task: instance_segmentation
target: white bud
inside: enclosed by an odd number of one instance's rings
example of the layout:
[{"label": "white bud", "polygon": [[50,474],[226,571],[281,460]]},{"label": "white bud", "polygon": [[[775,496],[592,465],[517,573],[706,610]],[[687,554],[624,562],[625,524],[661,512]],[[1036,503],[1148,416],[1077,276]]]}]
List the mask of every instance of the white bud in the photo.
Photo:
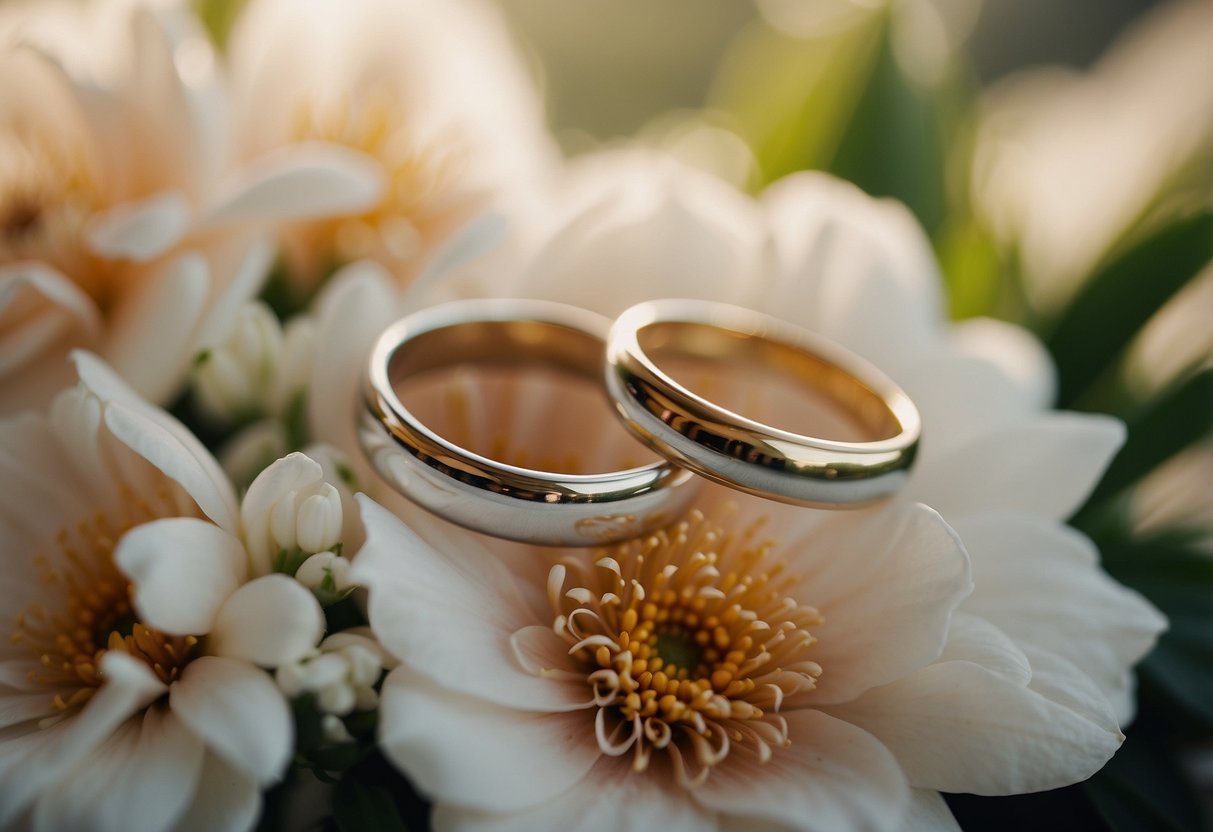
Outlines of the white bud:
[{"label": "white bud", "polygon": [[[348,560],[329,551],[315,554],[310,557],[300,566],[295,575],[296,579],[305,586],[314,591],[319,590],[328,578],[332,581],[331,591],[338,593],[344,592],[352,586],[349,580],[350,564]],[[372,656],[373,660],[377,662],[377,658]]]},{"label": "white bud", "polygon": [[331,714],[346,715],[354,709],[356,702],[356,695],[352,686],[346,683],[337,683],[322,688],[317,691],[317,703],[321,710]]},{"label": "white bud", "polygon": [[194,374],[194,389],[199,403],[211,416],[221,421],[233,421],[253,413],[267,412],[267,395],[274,379],[283,345],[283,334],[276,316],[263,302],[249,302],[238,311],[226,338],[208,350]]},{"label": "white bud", "polygon": [[341,719],[337,716],[330,714],[326,714],[322,719],[321,724],[323,733],[325,740],[331,743],[340,743],[351,742],[354,740],[353,736],[349,733]]},{"label": "white bud", "polygon": [[291,319],[285,328],[279,362],[267,403],[272,412],[280,416],[285,415],[286,410],[295,396],[308,388],[315,361],[316,324],[307,316],[298,316]]},{"label": "white bud", "polygon": [[334,548],[341,541],[344,518],[341,496],[333,486],[324,480],[321,466],[302,453],[291,453],[267,467],[251,484],[242,502],[241,510],[245,540],[256,575],[272,570],[279,552],[312,554]]},{"label": "white bud", "polygon": [[268,465],[288,452],[288,439],[281,423],[275,419],[264,419],[242,429],[225,444],[217,455],[222,467],[237,486],[247,486]]}]

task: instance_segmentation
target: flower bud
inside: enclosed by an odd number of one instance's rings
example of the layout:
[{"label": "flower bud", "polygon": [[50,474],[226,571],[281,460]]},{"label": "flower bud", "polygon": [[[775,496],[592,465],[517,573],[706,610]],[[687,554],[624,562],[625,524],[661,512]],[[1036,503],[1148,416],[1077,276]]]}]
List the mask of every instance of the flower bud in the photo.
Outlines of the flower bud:
[{"label": "flower bud", "polygon": [[[341,495],[334,486],[325,480],[321,466],[302,453],[291,453],[273,463],[260,473],[248,488],[241,505],[244,534],[254,573],[261,574],[285,567],[278,560],[284,551],[295,565],[302,559],[299,555],[308,555],[332,549],[341,541],[344,519]],[[294,574],[294,566],[286,571]]]},{"label": "flower bud", "polygon": [[266,396],[274,380],[283,346],[283,334],[280,324],[268,306],[260,302],[250,302],[240,309],[226,338],[203,354],[194,375],[194,392],[201,407],[217,421],[229,422],[267,411]]},{"label": "flower bud", "polygon": [[[298,581],[315,592],[322,589],[338,594],[346,592],[353,585],[349,579],[350,564],[348,560],[329,551],[313,554],[297,570],[295,576]],[[331,580],[331,585],[325,586],[327,580]]]}]

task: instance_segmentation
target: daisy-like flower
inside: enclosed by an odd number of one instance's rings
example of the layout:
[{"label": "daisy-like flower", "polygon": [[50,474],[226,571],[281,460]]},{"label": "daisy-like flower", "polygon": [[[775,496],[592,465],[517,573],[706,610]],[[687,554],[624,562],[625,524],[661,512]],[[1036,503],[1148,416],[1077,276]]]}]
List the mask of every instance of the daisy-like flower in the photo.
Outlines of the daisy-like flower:
[{"label": "daisy-like flower", "polygon": [[241,505],[213,458],[179,423],[139,398],[95,356],[76,354],[81,384],[58,395],[48,415],[27,414],[0,422],[0,461],[6,486],[0,501],[0,532],[5,560],[2,616],[11,629],[0,650],[0,826],[23,819],[35,829],[90,829],[249,828],[257,816],[261,790],[282,776],[294,746],[289,705],[267,670],[292,663],[313,651],[325,628],[317,598],[298,581],[273,571],[275,560],[299,559],[331,547],[341,538],[342,513],[317,464],[298,454],[279,461],[254,482]]},{"label": "daisy-like flower", "polygon": [[[887,370],[913,396],[925,420],[922,453],[905,493],[884,507],[843,513],[796,508],[708,488],[693,513],[660,534],[598,551],[560,553],[483,538],[399,505],[409,528],[380,506],[363,506],[368,539],[353,567],[353,579],[368,588],[371,625],[402,664],[384,683],[380,737],[386,751],[436,802],[435,824],[449,828],[544,828],[577,823],[593,828],[947,828],[952,822],[938,792],[1009,794],[1057,787],[1086,778],[1112,756],[1132,708],[1130,667],[1151,645],[1164,623],[1153,607],[1103,574],[1090,541],[1060,524],[1091,488],[1122,436],[1113,420],[1045,411],[1052,385],[1042,349],[1019,329],[984,320],[951,327],[944,316],[929,245],[906,211],[823,176],[802,175],[783,182],[756,204],[711,179],[645,156],[625,155],[593,160],[573,175],[566,213],[512,289],[519,295],[551,297],[612,314],[650,296],[687,296],[729,300],[771,312],[836,339]],[[542,460],[580,452],[582,466],[636,454],[606,406],[559,388],[506,397],[491,388],[471,389],[450,409],[452,438],[478,449]],[[718,400],[770,421],[804,403],[714,365]]]},{"label": "daisy-like flower", "polygon": [[317,143],[284,148],[234,167],[228,152],[227,105],[215,57],[198,23],[183,10],[108,0],[96,4],[52,3],[6,5],[0,20],[0,64],[6,82],[0,94],[0,341],[2,345],[0,413],[44,404],[72,379],[67,353],[80,345],[98,352],[144,395],[161,403],[177,393],[196,352],[221,337],[234,310],[260,288],[272,251],[260,238],[272,222],[360,210],[380,196],[383,181],[374,161],[347,148]]},{"label": "daisy-like flower", "polygon": [[297,286],[309,287],[336,265],[367,257],[379,262],[402,282],[411,280],[439,246],[470,218],[488,209],[514,203],[544,178],[556,154],[544,127],[542,104],[496,9],[480,0],[434,3],[417,0],[314,0],[303,5],[289,0],[254,0],[243,13],[232,36],[230,53],[238,112],[236,131],[239,152],[253,155],[300,140],[322,140],[354,148],[379,161],[388,183],[381,199],[363,211],[322,222],[296,225],[281,240]]}]

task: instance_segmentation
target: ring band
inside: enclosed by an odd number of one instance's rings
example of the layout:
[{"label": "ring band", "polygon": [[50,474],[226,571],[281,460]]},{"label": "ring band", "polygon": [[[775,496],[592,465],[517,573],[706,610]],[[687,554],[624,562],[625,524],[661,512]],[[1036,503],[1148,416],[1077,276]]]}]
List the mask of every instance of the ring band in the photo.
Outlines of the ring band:
[{"label": "ring band", "polygon": [[696,493],[699,480],[690,472],[667,461],[604,474],[583,475],[550,473],[498,462],[458,446],[420,422],[401,402],[395,385],[416,373],[461,364],[484,366],[541,366],[582,376],[601,386],[607,319],[586,310],[546,301],[493,299],[457,301],[431,307],[404,318],[383,331],[370,356],[359,433],[360,442],[372,465],[392,486],[425,509],[465,527],[500,537],[546,545],[589,546],[637,536],[672,522]]},{"label": "ring band", "polygon": [[[659,300],[638,304],[625,311],[609,330],[606,385],[627,428],[657,452],[714,481],[751,494],[801,505],[833,509],[864,504],[890,496],[907,482],[921,434],[920,417],[911,399],[883,373],[837,344],[777,318],[727,304],[693,300]],[[837,441],[790,432],[742,416],[688,390],[656,365],[650,353],[658,350],[707,362],[746,359],[785,371],[841,406],[876,439],[863,442]]]}]

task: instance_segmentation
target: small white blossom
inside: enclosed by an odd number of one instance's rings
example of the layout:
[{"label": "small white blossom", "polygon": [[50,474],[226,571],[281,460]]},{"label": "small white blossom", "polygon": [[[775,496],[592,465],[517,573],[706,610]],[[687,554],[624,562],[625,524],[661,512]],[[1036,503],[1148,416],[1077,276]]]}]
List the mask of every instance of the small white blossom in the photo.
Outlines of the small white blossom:
[{"label": "small white blossom", "polygon": [[311,554],[331,550],[341,542],[344,519],[341,495],[335,487],[324,479],[324,471],[318,463],[301,453],[292,453],[271,465],[252,482],[242,504],[242,517],[255,572],[271,571],[274,557],[281,552]]},{"label": "small white blossom", "polygon": [[277,668],[276,677],[279,688],[288,696],[293,698],[307,693],[313,694],[318,708],[327,715],[344,716],[356,710],[371,710],[378,707],[379,698],[375,687],[383,671],[392,664],[384,652],[373,639],[356,631],[345,631],[329,637],[318,648],[296,662]]},{"label": "small white blossom", "polygon": [[[349,580],[350,561],[330,550],[312,555],[300,566],[295,575],[296,579],[315,592],[324,588],[338,594],[343,593],[355,585]],[[325,587],[326,581],[331,581],[331,586]]]},{"label": "small white blossom", "polygon": [[214,419],[225,422],[236,421],[249,414],[265,412],[265,399],[275,377],[284,347],[284,336],[281,325],[271,309],[259,300],[245,304],[238,313],[225,339],[203,354],[194,377],[194,390],[199,405]]}]

